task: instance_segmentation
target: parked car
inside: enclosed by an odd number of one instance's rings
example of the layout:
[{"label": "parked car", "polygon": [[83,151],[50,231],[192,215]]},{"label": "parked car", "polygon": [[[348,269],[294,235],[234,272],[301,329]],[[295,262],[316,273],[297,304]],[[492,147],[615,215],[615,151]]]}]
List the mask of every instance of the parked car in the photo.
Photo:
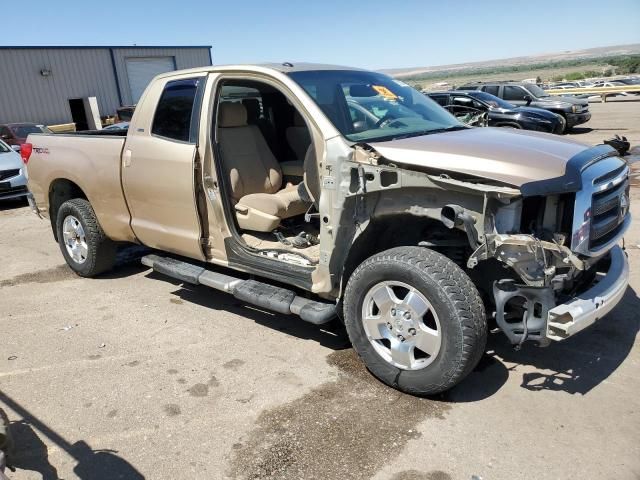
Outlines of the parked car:
[{"label": "parked car", "polygon": [[28,177],[26,167],[23,162],[20,155],[13,150],[8,144],[0,139],[0,200],[5,200],[23,197],[27,195],[27,181]]},{"label": "parked car", "polygon": [[640,85],[640,77],[631,77],[627,78],[617,79],[616,81],[620,82],[626,85],[636,86]]},{"label": "parked car", "polygon": [[[29,135],[33,155],[24,157],[29,166],[30,203],[36,214],[48,219],[65,261],[80,276],[93,277],[114,267],[118,244],[140,243],[156,250],[142,259],[143,264],[179,281],[223,291],[243,302],[318,325],[338,317],[343,320],[353,346],[370,371],[388,385],[413,394],[434,394],[451,388],[475,368],[485,349],[489,321],[494,322],[515,346],[531,340],[542,346],[569,338],[605,316],[623,298],[629,281],[628,259],[619,243],[629,225],[629,165],[608,145],[589,146],[570,139],[519,130],[467,127],[423,94],[387,75],[352,68],[285,64],[208,67],[160,74],[146,88],[126,135]],[[350,115],[349,103],[357,103],[378,119],[365,126]],[[303,159],[290,160],[289,153],[302,138],[307,141]],[[241,326],[234,341],[243,341]]]},{"label": "parked car", "polygon": [[565,126],[565,121],[563,117],[547,110],[533,107],[516,106],[495,96],[482,91],[449,91],[445,92],[429,92],[428,96],[447,109],[457,118],[467,115],[471,112],[486,112],[488,116],[488,126],[503,127],[531,130],[553,133],[563,133]]},{"label": "parked car", "polygon": [[103,130],[112,131],[114,130],[119,131],[123,131],[128,129],[129,127],[130,122],[126,121],[127,122],[121,122],[113,124],[103,128]]},{"label": "parked car", "polygon": [[552,96],[536,85],[517,82],[478,82],[457,87],[457,90],[479,90],[494,95],[515,105],[536,107],[545,109],[564,117],[567,129],[588,122],[591,117],[588,100],[569,96]]},{"label": "parked car", "polygon": [[44,125],[40,125],[33,123],[9,123],[7,124],[0,124],[0,138],[6,143],[10,145],[22,145],[26,140],[29,134],[36,133],[54,133]]},{"label": "parked car", "polygon": [[[355,132],[368,130],[378,125],[382,125],[396,118],[405,118],[407,122],[412,117],[419,119],[423,118],[416,112],[400,104],[394,104],[382,98],[370,97],[355,97],[351,95],[346,95],[346,99],[351,119],[353,123]],[[463,113],[459,113],[460,120],[467,125],[476,126],[486,126],[486,115],[482,112],[469,110]]]}]

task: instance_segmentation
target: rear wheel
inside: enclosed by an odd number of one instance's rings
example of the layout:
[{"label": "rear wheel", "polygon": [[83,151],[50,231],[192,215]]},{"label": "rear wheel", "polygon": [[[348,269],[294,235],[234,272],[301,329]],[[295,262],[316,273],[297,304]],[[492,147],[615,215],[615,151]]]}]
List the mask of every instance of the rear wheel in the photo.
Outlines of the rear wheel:
[{"label": "rear wheel", "polygon": [[378,254],[368,259],[356,269],[349,280],[345,293],[344,306],[345,325],[354,348],[371,372],[383,382],[405,392],[420,395],[435,394],[449,389],[458,383],[474,368],[485,349],[487,328],[483,305],[477,290],[469,278],[456,264],[439,253],[420,247],[399,247]]},{"label": "rear wheel", "polygon": [[109,270],[113,267],[116,257],[116,244],[107,237],[101,227],[89,202],[84,199],[73,199],[65,202],[59,208],[56,221],[57,235],[61,251],[68,265],[79,275],[85,277],[92,277]]}]

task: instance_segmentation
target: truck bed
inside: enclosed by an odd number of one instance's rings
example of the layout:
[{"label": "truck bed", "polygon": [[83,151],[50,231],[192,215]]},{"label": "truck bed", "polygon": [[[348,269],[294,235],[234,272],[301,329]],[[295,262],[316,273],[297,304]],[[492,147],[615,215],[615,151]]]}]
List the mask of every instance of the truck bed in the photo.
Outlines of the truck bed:
[{"label": "truck bed", "polygon": [[[101,222],[102,228],[109,237],[115,240],[131,240],[133,235],[129,226],[130,217],[123,193],[121,181],[121,157],[126,138],[126,131],[111,133],[97,131],[69,134],[34,134],[29,136],[27,142],[33,144],[33,152],[28,162],[29,178],[28,186],[38,207],[49,205],[49,197],[57,185],[70,183],[81,190],[91,204]],[[49,215],[45,206],[41,214]]]}]

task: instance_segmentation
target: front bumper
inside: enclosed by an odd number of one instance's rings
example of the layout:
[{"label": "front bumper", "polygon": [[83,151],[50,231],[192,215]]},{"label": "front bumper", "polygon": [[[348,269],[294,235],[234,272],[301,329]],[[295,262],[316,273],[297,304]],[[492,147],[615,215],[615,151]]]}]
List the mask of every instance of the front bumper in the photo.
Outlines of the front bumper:
[{"label": "front bumper", "polygon": [[566,124],[567,128],[588,122],[591,117],[591,113],[587,112],[585,113],[581,113],[577,114],[569,113],[566,114]]},{"label": "front bumper", "polygon": [[558,341],[563,340],[577,333],[591,325],[611,311],[621,300],[626,290],[629,280],[629,267],[627,255],[617,244],[610,251],[610,266],[605,276],[597,283],[588,290],[575,297],[569,302],[556,306],[548,311],[546,337],[552,340]]},{"label": "front bumper", "polygon": [[[494,283],[494,297],[496,304],[496,323],[513,344],[521,344],[526,340],[536,341],[542,346],[548,345],[551,341],[561,341],[577,333],[591,325],[611,311],[619,302],[625,293],[629,278],[628,258],[622,248],[616,245],[608,252],[609,262],[608,270],[599,274],[594,283],[589,288],[562,304],[557,304],[556,296],[551,286],[539,287],[518,284],[511,280],[501,280]],[[512,305],[514,301],[521,304],[522,310],[513,311]]]}]

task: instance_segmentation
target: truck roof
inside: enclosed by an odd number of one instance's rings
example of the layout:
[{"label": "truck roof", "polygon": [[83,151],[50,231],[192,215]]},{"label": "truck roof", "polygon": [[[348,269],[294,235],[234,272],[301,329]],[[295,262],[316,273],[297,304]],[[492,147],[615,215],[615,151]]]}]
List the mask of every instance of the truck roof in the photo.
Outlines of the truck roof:
[{"label": "truck roof", "polygon": [[267,71],[274,71],[282,73],[288,73],[300,71],[337,70],[342,70],[365,71],[363,69],[352,67],[336,65],[298,62],[285,62],[281,63],[243,64],[237,64],[209,66],[195,68],[184,70],[171,71],[158,75],[158,78],[164,78],[187,73],[220,72],[237,71],[235,70],[260,72],[264,73]]}]

